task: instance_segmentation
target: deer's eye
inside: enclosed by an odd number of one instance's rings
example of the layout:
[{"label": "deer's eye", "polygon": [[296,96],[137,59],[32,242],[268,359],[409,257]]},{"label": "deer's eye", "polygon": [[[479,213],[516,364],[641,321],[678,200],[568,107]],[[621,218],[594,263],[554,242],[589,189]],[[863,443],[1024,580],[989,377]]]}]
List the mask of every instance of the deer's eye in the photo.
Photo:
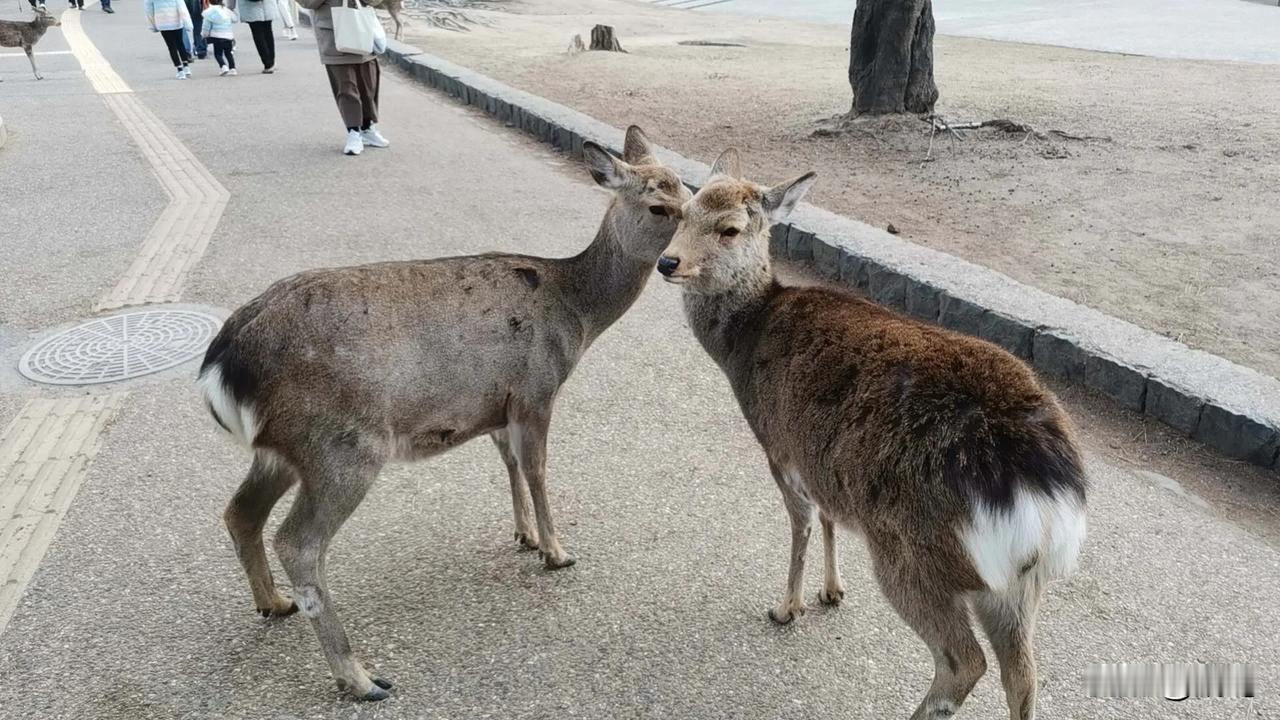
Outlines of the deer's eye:
[{"label": "deer's eye", "polygon": [[721,230],[722,237],[728,238],[732,238],[738,236],[741,231],[737,228],[732,227]]},{"label": "deer's eye", "polygon": [[661,205],[654,205],[649,207],[649,211],[654,215],[659,216],[667,216],[668,212],[666,207]]}]

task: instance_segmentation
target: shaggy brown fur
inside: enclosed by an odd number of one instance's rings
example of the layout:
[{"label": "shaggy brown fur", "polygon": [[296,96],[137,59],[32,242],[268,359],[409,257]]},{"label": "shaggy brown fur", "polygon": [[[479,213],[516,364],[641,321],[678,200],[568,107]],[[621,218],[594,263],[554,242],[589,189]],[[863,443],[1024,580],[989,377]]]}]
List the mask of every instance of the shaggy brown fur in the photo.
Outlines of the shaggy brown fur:
[{"label": "shaggy brown fur", "polygon": [[802,582],[805,552],[815,508],[824,530],[826,581],[818,599],[836,605],[844,595],[836,561],[833,526],[838,523],[858,530],[866,539],[877,578],[889,602],[930,647],[936,661],[934,684],[911,718],[933,720],[951,716],[987,667],[970,625],[967,606],[971,603],[999,656],[1011,719],[1030,720],[1034,712],[1035,673],[1031,641],[1043,581],[1070,569],[1082,539],[1086,481],[1067,417],[1057,402],[1023,363],[995,345],[905,318],[849,294],[822,288],[781,287],[772,277],[768,254],[769,225],[789,213],[812,181],[811,174],[773,189],[736,179],[736,153],[728,153],[716,164],[712,179],[683,210],[681,225],[658,266],[670,281],[684,285],[686,310],[695,335],[728,376],[741,408],[766,453],[792,522],[792,547],[786,594],[769,617],[786,624],[803,611]]}]

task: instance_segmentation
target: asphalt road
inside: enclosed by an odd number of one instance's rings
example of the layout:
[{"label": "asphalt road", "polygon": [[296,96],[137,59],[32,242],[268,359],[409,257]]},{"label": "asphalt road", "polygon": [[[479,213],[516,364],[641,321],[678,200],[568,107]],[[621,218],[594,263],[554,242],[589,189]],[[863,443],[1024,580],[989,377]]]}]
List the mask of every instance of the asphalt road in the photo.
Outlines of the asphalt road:
[{"label": "asphalt road", "polygon": [[[562,394],[550,443],[550,486],[564,545],[579,564],[552,574],[513,544],[505,469],[487,442],[475,442],[429,462],[389,469],[333,544],[328,575],[358,655],[397,686],[387,702],[360,705],[337,694],[306,619],[260,620],[219,516],[247,467],[246,455],[218,434],[193,391],[193,366],[134,383],[69,513],[0,641],[0,718],[183,718],[905,718],[931,680],[929,653],[878,596],[857,538],[841,537],[847,600],[838,610],[813,608],[800,622],[779,630],[764,617],[783,589],[788,534],[784,512],[763,460],[719,372],[689,335],[675,289],[654,281],[631,311],[588,354]],[[247,31],[240,34],[241,78],[216,78],[206,60],[189,82],[173,81],[160,38],[146,33],[136,5],[118,1],[116,16],[86,10],[84,28],[119,74],[232,194],[217,233],[187,286],[183,303],[230,310],[279,277],[308,267],[497,250],[564,256],[588,243],[608,201],[582,170],[516,134],[390,74],[385,77],[383,129],[394,147],[349,159],[338,154],[343,133],[310,37],[280,46],[279,73],[259,76]],[[1278,718],[1280,565],[1275,521],[1235,515],[1108,457],[1107,448],[1090,442],[1090,535],[1078,575],[1051,587],[1038,634],[1042,718]],[[0,108],[13,135],[0,163],[0,427],[30,398],[66,394],[21,381],[11,369],[18,352],[46,329],[89,314],[88,306],[122,274],[166,199],[127,135],[67,54],[40,57],[47,80],[24,78],[25,61],[1,60]],[[1250,662],[1258,664],[1258,700],[1090,700],[1081,683],[1088,662]],[[982,679],[961,717],[1005,716],[996,672]],[[821,555],[813,543],[807,596],[817,591]],[[41,50],[65,49],[55,30]]]}]

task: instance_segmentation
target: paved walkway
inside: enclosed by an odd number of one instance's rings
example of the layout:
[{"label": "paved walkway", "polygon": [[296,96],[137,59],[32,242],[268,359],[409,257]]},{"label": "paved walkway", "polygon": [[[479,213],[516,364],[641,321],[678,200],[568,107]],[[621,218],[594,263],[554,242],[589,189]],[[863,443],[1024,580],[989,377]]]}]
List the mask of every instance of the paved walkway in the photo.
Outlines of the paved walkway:
[{"label": "paved walkway", "polygon": [[[588,242],[607,202],[580,170],[505,129],[388,74],[384,90],[385,130],[395,147],[349,159],[338,154],[342,131],[310,38],[280,45],[279,73],[261,76],[246,32],[240,34],[241,78],[217,78],[206,61],[189,82],[173,81],[161,40],[145,30],[135,2],[118,2],[114,17],[90,9],[39,47],[64,52],[78,22],[106,65],[94,65],[92,53],[41,55],[44,82],[30,81],[23,61],[1,60],[0,104],[12,136],[0,159],[0,511],[0,603],[8,592],[12,615],[0,631],[0,720],[226,718],[879,718],[904,716],[928,684],[928,654],[877,595],[857,539],[843,539],[847,601],[838,611],[814,610],[790,629],[774,629],[763,616],[781,590],[785,565],[786,521],[762,458],[721,377],[685,329],[675,289],[655,283],[590,353],[563,392],[551,444],[551,488],[566,547],[580,559],[574,569],[550,574],[512,545],[505,473],[493,449],[479,441],[427,463],[390,469],[336,541],[328,572],[359,655],[398,686],[391,701],[363,706],[337,696],[306,620],[259,620],[219,516],[247,466],[246,457],[218,435],[192,389],[192,365],[122,386],[58,390],[22,382],[12,370],[20,351],[49,328],[89,315],[130,278],[165,278],[160,294],[190,307],[230,309],[287,273],[310,267],[498,249],[568,255]],[[1053,587],[1040,624],[1041,715],[1066,718],[1278,718],[1280,552],[1258,528],[1105,460],[1091,447],[1091,536],[1078,577]],[[1258,702],[1090,701],[1080,685],[1086,663],[1128,660],[1260,662]],[[964,717],[1002,717],[1003,701],[994,672],[978,686]],[[52,499],[23,495],[36,461],[65,472]],[[7,543],[31,519],[14,510],[14,497],[50,508],[21,549]],[[156,238],[182,264],[157,266],[145,260]],[[158,284],[131,285],[146,300]]]},{"label": "paved walkway", "polygon": [[[1280,8],[1273,0],[939,0],[933,4],[938,33],[1174,58],[1280,63]],[[659,4],[674,7],[700,8],[706,11],[789,17],[794,19],[849,24],[855,3],[847,0],[652,0]]]}]

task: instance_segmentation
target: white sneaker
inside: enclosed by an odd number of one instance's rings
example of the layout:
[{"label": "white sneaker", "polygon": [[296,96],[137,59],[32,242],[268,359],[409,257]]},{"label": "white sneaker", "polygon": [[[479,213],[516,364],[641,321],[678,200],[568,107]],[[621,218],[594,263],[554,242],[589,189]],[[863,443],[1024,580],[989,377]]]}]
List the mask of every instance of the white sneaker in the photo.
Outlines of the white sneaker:
[{"label": "white sneaker", "polygon": [[189,65],[183,67],[183,72],[185,77],[189,79],[192,75],[192,71]]},{"label": "white sneaker", "polygon": [[180,80],[184,80],[188,77],[187,73],[183,68],[179,68],[176,73],[176,79]]},{"label": "white sneaker", "polygon": [[364,146],[361,132],[357,130],[348,130],[347,138],[344,150],[344,154],[353,156],[361,154]]},{"label": "white sneaker", "polygon": [[219,76],[227,76],[230,71],[227,67],[223,66],[220,66]]},{"label": "white sneaker", "polygon": [[363,130],[360,134],[364,145],[377,148],[387,148],[390,144],[388,140],[380,134],[375,125],[371,125],[367,130]]},{"label": "white sneaker", "polygon": [[235,76],[238,75],[237,69],[233,68],[229,70],[227,74],[231,76]]}]

